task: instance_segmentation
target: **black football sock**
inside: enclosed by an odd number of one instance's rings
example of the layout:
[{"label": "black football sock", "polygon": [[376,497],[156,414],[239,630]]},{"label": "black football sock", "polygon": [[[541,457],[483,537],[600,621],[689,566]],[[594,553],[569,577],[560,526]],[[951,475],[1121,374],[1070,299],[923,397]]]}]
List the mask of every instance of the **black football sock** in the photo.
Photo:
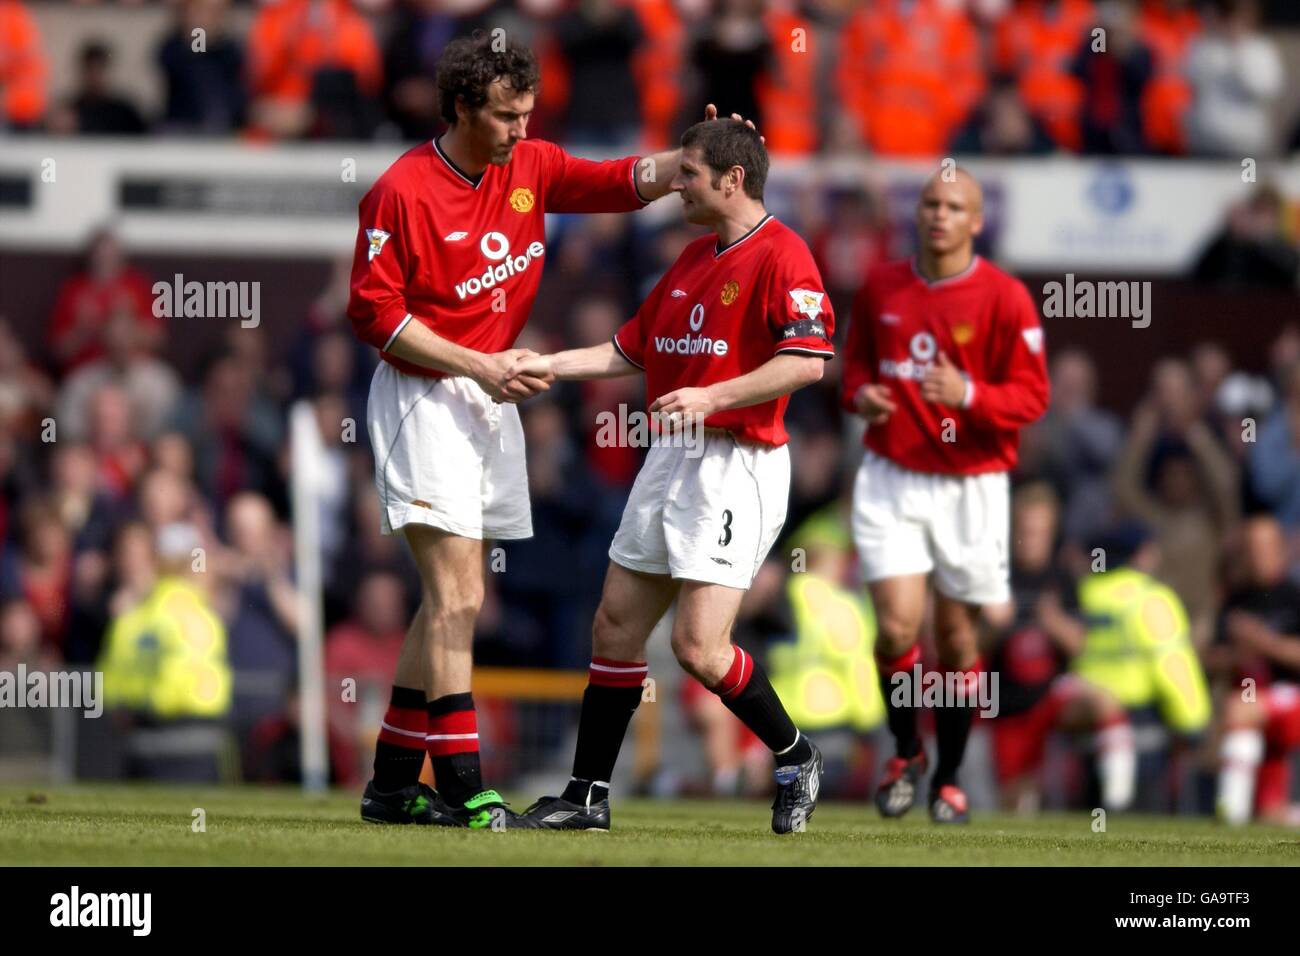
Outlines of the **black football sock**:
[{"label": "black football sock", "polygon": [[392,793],[417,783],[425,758],[425,740],[427,721],[424,691],[393,685],[389,706],[384,716],[375,752],[373,782],[375,789],[382,793]]},{"label": "black football sock", "polygon": [[[932,789],[936,792],[942,786],[956,784],[958,771],[962,762],[977,705],[976,682],[982,665],[978,661],[970,668],[961,673],[966,681],[965,705],[956,707],[956,701],[945,700],[945,706],[938,708],[935,714],[935,728],[938,757],[932,781]],[[945,673],[945,689],[952,684]]]},{"label": "black football sock", "polygon": [[628,725],[641,700],[642,682],[649,671],[646,662],[630,662],[594,657],[589,670],[589,684],[584,693],[572,777],[561,797],[574,803],[596,802],[608,796],[609,784]]},{"label": "black football sock", "polygon": [[761,666],[742,648],[733,645],[733,661],[727,673],[720,682],[711,689],[723,702],[775,755],[779,766],[786,766],[805,763],[811,756],[811,746],[794,725]]},{"label": "black football sock", "polygon": [[[915,645],[906,652],[895,659],[886,659],[876,655],[881,690],[886,706],[888,727],[895,741],[897,756],[911,759],[921,752],[921,743],[918,726],[919,722],[919,708],[912,706],[911,682],[916,678],[914,668],[921,658],[919,645]],[[903,686],[906,691],[901,704],[894,704],[893,698],[896,687],[892,679],[895,673],[908,674],[908,683]]]}]

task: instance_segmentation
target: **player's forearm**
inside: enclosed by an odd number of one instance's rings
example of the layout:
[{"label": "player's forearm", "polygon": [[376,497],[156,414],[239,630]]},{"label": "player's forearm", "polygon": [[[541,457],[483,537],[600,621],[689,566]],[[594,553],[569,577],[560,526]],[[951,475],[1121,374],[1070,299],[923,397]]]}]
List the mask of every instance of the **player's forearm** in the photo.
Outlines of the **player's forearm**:
[{"label": "player's forearm", "polygon": [[422,323],[412,318],[401,330],[386,350],[391,355],[418,365],[456,376],[479,377],[483,353],[455,344],[435,333]]},{"label": "player's forearm", "polygon": [[810,355],[776,355],[763,365],[751,372],[707,387],[716,412],[760,404],[790,393],[821,379],[824,368],[825,360]]},{"label": "player's forearm", "polygon": [[621,356],[611,341],[601,345],[580,349],[568,350],[551,355],[551,369],[556,378],[562,380],[574,380],[597,379],[633,375],[641,370]]},{"label": "player's forearm", "polygon": [[677,174],[680,164],[681,152],[679,148],[642,157],[638,162],[634,174],[634,180],[638,194],[647,202],[651,202],[671,193],[670,184]]}]

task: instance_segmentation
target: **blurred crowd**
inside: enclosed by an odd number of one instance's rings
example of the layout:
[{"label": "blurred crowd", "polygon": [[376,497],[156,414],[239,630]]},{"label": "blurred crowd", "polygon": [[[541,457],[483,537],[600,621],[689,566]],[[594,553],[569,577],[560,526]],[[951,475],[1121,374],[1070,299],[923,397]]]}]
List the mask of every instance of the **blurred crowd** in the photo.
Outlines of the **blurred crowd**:
[{"label": "blurred crowd", "polygon": [[[84,666],[104,671],[112,709],[131,713],[144,729],[215,726],[232,732],[243,779],[294,779],[297,774],[296,700],[298,620],[289,502],[288,409],[299,398],[311,402],[324,444],[318,484],[335,780],[355,781],[372,730],[364,713],[334,692],[346,680],[380,695],[387,686],[420,588],[400,538],[382,537],[364,419],[367,387],[377,357],[353,338],[346,317],[348,261],[341,259],[305,314],[271,331],[233,323],[195,375],[183,376],[169,360],[168,340],[179,331],[152,314],[150,281],[105,229],[87,247],[84,263],[55,292],[44,343],[24,342],[0,320],[0,666]],[[1121,414],[1099,402],[1096,359],[1089,351],[1050,348],[1053,400],[1047,417],[1024,433],[1013,510],[1015,607],[989,615],[985,652],[1003,678],[1003,721],[1034,712],[1078,648],[1056,643],[1051,623],[1089,569],[1096,541],[1127,519],[1145,528],[1144,567],[1172,589],[1187,613],[1190,639],[1216,696],[1232,695],[1243,673],[1267,685],[1273,664],[1255,648],[1259,632],[1224,611],[1262,591],[1300,624],[1300,327],[1279,317],[1269,353],[1253,368],[1238,368],[1223,346],[1206,341],[1184,355],[1152,356],[1148,395]],[[875,624],[856,576],[845,516],[861,425],[839,413],[837,359],[822,382],[795,395],[788,414],[795,468],[787,527],[746,600],[736,639],[765,657],[779,691],[806,730],[850,731],[853,740],[829,786],[862,794],[873,773],[869,739],[883,716],[871,652]],[[643,451],[598,442],[600,411],[643,408],[642,381],[632,378],[564,384],[522,406],[536,536],[495,554],[475,650],[481,665],[582,669],[610,542]],[[605,342],[693,232],[681,225],[640,236],[631,217],[568,217],[557,235],[535,318],[519,343],[544,351]],[[844,324],[865,263],[896,253],[902,225],[842,212],[819,230],[805,225]],[[703,785],[730,791],[762,780],[744,767],[763,756],[712,696],[688,685],[677,703],[703,741],[711,773]],[[126,759],[117,772],[167,776],[185,765],[145,747],[156,759]],[[1003,756],[1008,800],[1028,789],[1024,761]],[[1212,725],[1195,735],[1208,774],[1215,760]]]},{"label": "blurred crowd", "polygon": [[[288,409],[308,400],[325,444],[318,477],[328,683],[334,780],[357,782],[420,588],[401,539],[382,537],[364,411],[376,355],[354,339],[345,315],[350,260],[340,258],[306,310],[250,329],[234,322],[196,370],[175,361],[180,326],[154,316],[152,282],[107,228],[90,239],[81,263],[51,294],[39,341],[22,338],[0,313],[0,667],[92,667],[105,673],[111,707],[141,740],[103,771],[149,777],[199,774],[180,757],[232,740],[223,779],[296,779],[298,617],[290,518]],[[0,0],[0,95],[10,127],[77,133],[169,132],[258,137],[427,137],[435,131],[430,69],[449,36],[506,18],[545,51],[545,85],[534,134],[620,149],[666,141],[709,100],[756,117],[775,152],[935,153],[946,148],[1005,155],[1052,151],[1231,154],[1286,146],[1269,117],[1285,81],[1272,39],[1258,30],[1256,2],[1006,2],[754,3],[370,4],[359,10],[340,0],[288,0],[255,8],[247,35],[224,34],[222,0],[177,4],[175,32],[158,47],[166,114],[151,118],[114,89],[111,40],[85,44],[74,98],[50,102],[41,44],[22,3]],[[1246,368],[1212,340],[1181,354],[1151,355],[1147,396],[1125,409],[1099,395],[1097,363],[1109,341],[1084,350],[1056,348],[1047,322],[1053,403],[1045,419],[1024,433],[1013,507],[1013,606],[989,613],[984,653],[1004,680],[986,768],[1007,807],[1082,801],[1086,783],[1069,773],[1043,774],[1043,742],[1059,724],[1049,688],[1082,651],[1059,623],[1093,568],[1095,546],[1118,528],[1129,530],[1125,559],[1173,589],[1214,704],[1190,735],[1149,714],[1143,754],[1184,753],[1169,805],[1206,808],[1196,789],[1215,773],[1224,721],[1238,721],[1241,680],[1267,685],[1300,666],[1268,650],[1300,632],[1300,328],[1291,316],[1260,316],[1275,327],[1268,353]],[[795,464],[787,527],[745,601],[736,639],[760,655],[797,723],[814,734],[848,734],[826,785],[841,795],[869,793],[883,712],[871,650],[876,625],[859,584],[845,517],[861,426],[839,412],[837,360],[820,383],[796,394],[787,415]],[[645,402],[640,378],[563,384],[522,407],[535,535],[494,554],[475,651],[479,664],[582,670],[610,542],[642,452],[598,443],[598,413]],[[649,229],[636,216],[557,217],[534,315],[519,344],[543,351],[606,342],[695,233],[681,224]],[[870,265],[910,252],[911,230],[872,183],[792,197],[790,222],[811,244],[843,330]],[[1209,288],[1296,290],[1300,216],[1277,189],[1262,183],[1232,210],[1189,274]],[[696,786],[725,794],[767,786],[766,755],[713,697],[688,682],[671,700],[701,740],[709,772]],[[1108,60],[1091,55],[1091,23],[1107,23]],[[797,54],[788,37],[806,25],[809,50],[835,50],[830,57]],[[206,24],[206,54],[195,54],[188,37]]]},{"label": "blurred crowd", "polygon": [[[65,83],[55,84],[45,44],[26,0],[0,0],[0,121],[9,128],[72,135],[192,134],[260,139],[427,139],[437,131],[438,113],[432,70],[447,40],[468,30],[503,28],[538,51],[545,79],[531,131],[546,138],[590,145],[660,148],[674,140],[707,101],[757,120],[773,153],[789,155],[865,150],[879,156],[1030,155],[1050,153],[1263,156],[1300,149],[1300,125],[1278,113],[1292,111],[1284,56],[1262,20],[1293,25],[1300,19],[1289,0],[720,0],[276,0],[232,9],[226,0],[175,0],[173,26],[155,41],[152,64],[117,61],[112,36],[84,35]],[[152,114],[123,90],[121,75],[145,69],[162,107]]]}]

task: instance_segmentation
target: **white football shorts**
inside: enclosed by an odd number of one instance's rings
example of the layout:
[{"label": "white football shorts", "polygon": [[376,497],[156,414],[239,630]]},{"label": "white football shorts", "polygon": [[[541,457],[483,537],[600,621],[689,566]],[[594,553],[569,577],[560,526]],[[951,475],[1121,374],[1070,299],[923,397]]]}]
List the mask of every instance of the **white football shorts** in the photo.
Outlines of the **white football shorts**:
[{"label": "white football shorts", "polygon": [[776,447],[739,442],[727,432],[710,429],[696,436],[699,443],[693,448],[682,447],[680,437],[657,435],[633,486],[620,525],[609,550],[611,561],[631,570],[747,590],[785,522],[790,484],[789,446]]},{"label": "white football shorts", "polygon": [[978,606],[999,603],[1010,599],[1008,547],[1009,531],[1009,481],[1005,471],[968,475],[927,474],[909,470],[866,450],[856,476],[853,500],[852,529],[864,582],[933,571],[936,590],[951,598]]},{"label": "white football shorts", "polygon": [[532,528],[523,431],[516,405],[494,402],[477,383],[466,377],[426,378],[406,374],[382,361],[372,377],[367,409],[368,429],[375,459],[375,479],[380,498],[382,533],[392,535],[408,524],[423,524],[468,538],[509,540],[532,537]]}]

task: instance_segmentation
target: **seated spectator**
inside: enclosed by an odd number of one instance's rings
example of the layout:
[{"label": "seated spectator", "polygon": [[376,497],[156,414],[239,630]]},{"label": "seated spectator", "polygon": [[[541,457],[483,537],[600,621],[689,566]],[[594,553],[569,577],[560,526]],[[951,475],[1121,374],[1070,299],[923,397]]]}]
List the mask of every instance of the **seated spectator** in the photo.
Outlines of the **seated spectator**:
[{"label": "seated spectator", "polygon": [[54,395],[53,383],[28,357],[27,351],[12,327],[4,317],[0,315],[0,431],[34,438],[40,426],[40,418],[51,406]]},{"label": "seated spectator", "polygon": [[79,56],[79,74],[75,91],[69,101],[56,109],[50,117],[49,126],[51,132],[63,134],[124,136],[143,134],[146,130],[146,124],[135,104],[125,96],[113,91],[110,80],[112,50],[103,40],[91,40],[82,47]]},{"label": "seated spectator", "polygon": [[85,264],[80,271],[63,282],[58,291],[49,325],[49,346],[61,374],[105,355],[105,329],[114,316],[126,313],[134,318],[140,328],[139,347],[153,353],[161,342],[164,332],[164,322],[153,314],[152,283],[144,273],[129,265],[119,241],[110,229],[101,229],[93,234],[88,244]]},{"label": "seated spectator", "polygon": [[1052,152],[1056,144],[1038,120],[1025,108],[1014,82],[996,82],[966,124],[957,133],[949,149],[952,153],[996,156],[1041,155]]},{"label": "seated spectator", "polygon": [[194,451],[195,471],[202,490],[221,508],[236,494],[244,490],[258,491],[268,495],[281,486],[276,469],[276,459],[281,449],[284,430],[283,410],[260,394],[260,385],[249,366],[227,353],[217,357],[208,368],[201,387],[194,390],[182,401],[174,426],[188,439]]},{"label": "seated spectator", "polygon": [[61,662],[57,653],[41,640],[41,623],[36,613],[24,599],[6,599],[0,606],[0,672],[14,673],[19,665],[24,665],[30,670],[46,671],[58,668]]},{"label": "seated spectator", "polygon": [[0,600],[24,600],[37,617],[40,627],[40,639],[45,653],[62,658],[70,618],[74,555],[71,536],[62,523],[53,501],[45,496],[26,500],[18,517],[18,547],[4,550],[0,560]]},{"label": "seated spectator", "polygon": [[[1300,823],[1300,806],[1291,805],[1288,759],[1300,746],[1300,587],[1287,578],[1286,544],[1282,528],[1272,516],[1260,514],[1248,519],[1243,530],[1241,561],[1242,579],[1227,599],[1213,659],[1229,682],[1220,719],[1223,729],[1218,796],[1218,813],[1230,823],[1245,823],[1254,815],[1274,823]],[[1249,697],[1241,692],[1246,678],[1254,679],[1257,693]]]},{"label": "seated spectator", "polygon": [[[224,30],[229,0],[185,0],[176,8],[176,21],[172,30],[158,45],[156,57],[166,85],[166,100],[161,125],[166,132],[224,135],[237,131],[245,123],[244,57],[241,44]],[[194,35],[196,30],[203,30],[201,43]]]},{"label": "seated spectator", "polygon": [[248,34],[249,85],[252,97],[252,121],[257,132],[280,139],[310,135],[368,136],[377,117],[366,115],[371,102],[381,92],[382,64],[379,50],[367,20],[354,10],[349,0],[285,0],[259,8]]},{"label": "seated spectator", "polygon": [[409,618],[407,611],[403,582],[396,574],[385,570],[367,572],[355,586],[355,601],[352,615],[332,628],[326,637],[325,670],[335,688],[343,678],[353,678],[358,685],[371,684],[386,692],[396,669]]},{"label": "seated spectator", "polygon": [[291,578],[291,542],[287,529],[277,522],[267,499],[250,492],[235,496],[225,510],[225,528],[229,546],[220,550],[214,569],[220,582],[213,601],[227,627],[227,655],[234,678],[231,723],[241,739],[262,719],[278,711],[297,674],[298,596]]},{"label": "seated spectator", "polygon": [[21,0],[0,0],[0,126],[15,130],[32,130],[40,124],[46,110],[46,81],[48,69],[36,20]]},{"label": "seated spectator", "polygon": [[1110,514],[1109,470],[1123,442],[1123,425],[1115,415],[1096,406],[1097,370],[1091,357],[1080,349],[1064,349],[1053,356],[1051,368],[1051,401],[1047,413],[1040,421],[1029,426],[1023,431],[1020,471],[1024,475],[1043,478],[1052,484],[1063,502],[1062,531],[1065,540],[1080,544],[1098,522]]},{"label": "seated spectator", "polygon": [[1133,155],[1149,152],[1143,121],[1142,105],[1155,71],[1154,54],[1143,40],[1138,26],[1135,0],[1114,0],[1103,9],[1099,24],[1104,33],[1096,36],[1090,33],[1082,38],[1072,71],[1084,85],[1084,98],[1080,109],[1081,149],[1085,154],[1108,154]]},{"label": "seated spectator", "polygon": [[1283,399],[1280,406],[1259,428],[1256,443],[1249,456],[1248,477],[1255,495],[1291,533],[1300,531],[1300,360],[1292,367],[1283,383]]},{"label": "seated spectator", "polygon": [[1246,201],[1230,207],[1225,226],[1210,242],[1201,254],[1193,270],[1194,279],[1226,288],[1265,287],[1287,290],[1294,289],[1300,274],[1300,251],[1287,239],[1283,228],[1285,201],[1278,189],[1270,184],[1260,184]]},{"label": "seated spectator", "polygon": [[1131,430],[1114,470],[1116,501],[1125,513],[1153,529],[1162,556],[1157,575],[1179,595],[1190,618],[1195,646],[1203,648],[1211,636],[1218,595],[1216,584],[1224,537],[1234,529],[1238,517],[1239,495],[1235,465],[1201,415],[1189,368],[1182,361],[1167,359],[1158,363],[1153,373],[1151,394],[1134,413]]},{"label": "seated spectator", "polygon": [[1187,128],[1189,148],[1194,154],[1233,157],[1272,155],[1279,145],[1274,139],[1272,109],[1286,82],[1283,64],[1273,40],[1258,31],[1258,6],[1255,0],[1211,0],[1205,33],[1193,43],[1187,57],[1187,72],[1194,91],[1194,100],[1188,117]]},{"label": "seated spectator", "polygon": [[136,317],[120,305],[104,329],[104,355],[81,366],[64,380],[59,392],[56,415],[61,437],[84,442],[90,437],[92,402],[97,393],[110,386],[124,394],[128,403],[133,436],[144,441],[153,440],[173,417],[182,393],[180,381],[174,370],[147,350],[148,336],[143,333]]},{"label": "seated spectator", "polygon": [[115,500],[125,500],[129,495],[136,479],[147,466],[147,453],[144,445],[135,435],[130,402],[127,393],[115,384],[109,383],[100,386],[90,397],[87,433],[91,438],[89,444],[96,458],[98,486]]}]

